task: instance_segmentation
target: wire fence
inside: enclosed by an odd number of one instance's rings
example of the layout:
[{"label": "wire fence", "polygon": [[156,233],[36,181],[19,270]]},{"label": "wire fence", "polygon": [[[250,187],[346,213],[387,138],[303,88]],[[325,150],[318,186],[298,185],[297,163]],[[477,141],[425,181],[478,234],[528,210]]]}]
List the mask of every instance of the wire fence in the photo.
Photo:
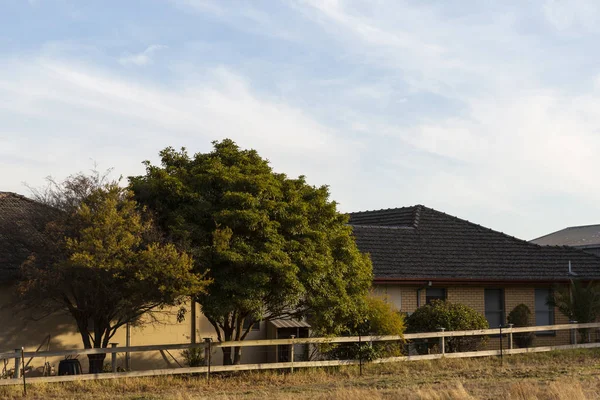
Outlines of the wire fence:
[{"label": "wire fence", "polygon": [[[250,340],[213,343],[210,339],[197,343],[152,345],[87,349],[75,349],[55,351],[25,351],[21,349],[0,353],[0,368],[4,368],[5,379],[0,379],[0,385],[12,385],[29,383],[74,381],[167,375],[200,374],[209,379],[211,374],[225,372],[275,369],[292,371],[299,368],[357,365],[360,369],[367,363],[381,363],[448,358],[461,358],[495,356],[583,348],[600,348],[600,342],[591,342],[591,336],[580,333],[600,330],[600,323],[590,323],[582,324],[573,323],[567,324],[516,328],[511,326],[492,329],[461,331],[444,331],[406,334],[402,336],[378,336],[324,337]],[[25,359],[59,357],[73,357],[93,354],[107,354],[107,373],[31,377],[25,377]],[[535,332],[544,333],[549,331],[570,331],[569,344],[516,348],[514,337],[519,334]],[[130,353],[159,352],[171,368],[130,371],[123,367],[128,363]],[[259,363],[254,362],[223,366],[220,351],[225,348],[248,350],[250,360],[265,360]],[[577,343],[579,336],[590,339],[588,343]]]}]

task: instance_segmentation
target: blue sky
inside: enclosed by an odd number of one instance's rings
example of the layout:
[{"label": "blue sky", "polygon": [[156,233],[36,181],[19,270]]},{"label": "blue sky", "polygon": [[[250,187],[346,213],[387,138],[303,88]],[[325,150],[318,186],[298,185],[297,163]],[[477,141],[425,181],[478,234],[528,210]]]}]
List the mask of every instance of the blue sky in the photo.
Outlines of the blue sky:
[{"label": "blue sky", "polygon": [[0,0],[0,190],[29,194],[23,182],[39,187],[48,174],[57,178],[98,165],[100,169],[115,167],[115,173],[126,176],[143,173],[142,160],[157,161],[157,152],[167,146],[186,147],[192,152],[208,151],[212,140],[228,137],[270,159],[275,169],[293,176],[304,174],[312,184],[328,184],[342,212],[423,204],[527,240],[572,225],[600,223],[600,188],[596,180],[600,150],[600,2],[588,0],[504,1],[297,0],[265,1],[154,0],[134,1]]}]

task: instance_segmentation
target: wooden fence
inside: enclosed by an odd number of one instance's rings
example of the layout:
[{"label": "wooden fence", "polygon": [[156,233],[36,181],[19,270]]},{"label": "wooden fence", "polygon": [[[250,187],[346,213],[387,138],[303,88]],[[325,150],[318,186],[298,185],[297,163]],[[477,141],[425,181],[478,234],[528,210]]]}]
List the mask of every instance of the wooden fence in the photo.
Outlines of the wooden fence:
[{"label": "wooden fence", "polygon": [[[0,379],[0,385],[10,385],[21,384],[25,382],[21,373],[24,358],[60,357],[95,354],[110,354],[113,372],[109,373],[37,377],[27,378],[26,383],[77,381],[87,380],[186,374],[204,374],[208,377],[213,372],[278,369],[287,369],[293,372],[294,368],[341,366],[345,365],[363,365],[363,359],[342,360],[294,361],[294,345],[305,344],[326,344],[411,341],[422,339],[439,339],[439,353],[382,358],[370,361],[370,363],[384,363],[405,361],[428,360],[443,358],[463,358],[493,356],[553,351],[558,350],[589,348],[600,348],[600,342],[578,344],[576,330],[581,329],[600,329],[600,323],[577,324],[566,324],[516,328],[511,326],[493,329],[461,331],[446,331],[406,334],[402,336],[362,336],[340,337],[302,338],[264,340],[249,340],[212,343],[208,340],[198,343],[155,345],[105,348],[99,349],[78,349],[54,351],[25,352],[21,349],[0,353],[0,360],[14,360],[14,374],[12,379]],[[135,371],[117,372],[117,353],[123,353],[190,349],[201,348],[205,349],[207,365],[199,367],[189,367]],[[254,364],[228,365],[211,365],[211,351],[217,348],[231,347],[275,346],[289,345],[291,361]],[[471,336],[506,336],[508,345],[506,349],[449,353],[445,351],[446,338]],[[558,331],[561,330],[571,330],[571,344],[562,345],[522,348],[513,348],[513,334],[529,332]]]}]

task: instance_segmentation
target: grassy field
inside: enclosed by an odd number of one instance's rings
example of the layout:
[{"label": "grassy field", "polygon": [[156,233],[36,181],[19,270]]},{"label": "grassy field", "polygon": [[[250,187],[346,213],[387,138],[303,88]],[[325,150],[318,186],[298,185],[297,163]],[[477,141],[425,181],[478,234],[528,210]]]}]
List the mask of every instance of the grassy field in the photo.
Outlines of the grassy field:
[{"label": "grassy field", "polygon": [[[27,398],[42,399],[251,399],[261,398],[282,399],[333,399],[354,400],[370,398],[375,399],[415,399],[432,400],[455,399],[505,399],[532,400],[536,399],[571,400],[600,398],[600,350],[583,350],[509,356],[505,357],[503,365],[498,358],[441,360],[412,362],[366,366],[363,375],[359,376],[357,367],[346,367],[338,369],[327,369],[297,370],[294,374],[271,372],[241,373],[227,376],[213,376],[209,384],[204,377],[172,377],[138,378],[75,383],[29,385]],[[22,387],[0,387],[0,398],[16,399],[22,397]]]}]

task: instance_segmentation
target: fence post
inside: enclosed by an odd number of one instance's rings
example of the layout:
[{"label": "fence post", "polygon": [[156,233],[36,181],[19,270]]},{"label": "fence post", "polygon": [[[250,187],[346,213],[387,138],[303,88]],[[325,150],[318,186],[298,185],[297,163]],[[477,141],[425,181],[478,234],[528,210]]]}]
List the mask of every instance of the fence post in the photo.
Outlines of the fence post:
[{"label": "fence post", "polygon": [[[577,331],[574,327],[572,330],[571,328],[571,340],[572,344],[577,344]],[[577,324],[577,321],[571,320],[573,321],[568,321],[572,324]]]},{"label": "fence post", "polygon": [[508,349],[511,350],[513,349],[513,334],[512,329],[514,325],[515,324],[508,324],[509,329],[508,340]]},{"label": "fence post", "polygon": [[[111,355],[111,360],[112,372],[115,373],[117,372],[117,354],[116,352],[112,352]],[[111,343],[111,348],[115,349],[118,345],[118,343]]]},{"label": "fence post", "polygon": [[17,349],[15,349],[15,363],[14,374],[13,378],[15,379],[19,379],[20,377],[21,363],[21,348]]},{"label": "fence post", "polygon": [[212,340],[209,336],[209,338],[204,338],[205,346],[205,360],[207,367],[207,381],[210,381],[211,360],[211,344]]},{"label": "fence post", "polygon": [[294,349],[295,345],[294,347],[293,339],[295,339],[295,335],[291,335],[290,337],[292,340],[292,342],[290,346],[290,353],[291,369],[291,373],[295,372],[294,371]]},{"label": "fence post", "polygon": [[362,375],[363,369],[362,360],[363,356],[362,351],[362,339],[360,333],[359,335],[359,373],[361,377]]},{"label": "fence post", "polygon": [[[443,356],[445,353],[445,338],[444,336],[440,336],[440,342],[439,344],[440,352]],[[443,328],[439,328],[439,329],[443,335],[445,328],[441,327]]]},{"label": "fence post", "polygon": [[23,374],[22,372],[23,384],[23,390],[24,396],[27,396],[26,381],[25,364],[24,351],[24,347],[21,347],[21,356],[22,368]]},{"label": "fence post", "polygon": [[[131,328],[130,323],[126,323],[126,347],[131,347]],[[126,371],[130,371],[131,369],[131,353],[126,351],[125,356],[125,367]]]},{"label": "fence post", "polygon": [[502,325],[499,326],[500,333],[499,337],[500,341],[500,354],[501,362],[503,365],[503,344],[502,329]]}]

